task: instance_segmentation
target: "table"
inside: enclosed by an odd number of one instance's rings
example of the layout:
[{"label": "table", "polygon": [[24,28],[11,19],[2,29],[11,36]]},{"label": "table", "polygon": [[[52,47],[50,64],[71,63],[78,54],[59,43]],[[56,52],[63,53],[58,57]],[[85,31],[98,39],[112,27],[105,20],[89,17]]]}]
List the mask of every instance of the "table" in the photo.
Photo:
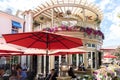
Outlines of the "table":
[{"label": "table", "polygon": [[86,71],[74,70],[75,75],[76,74],[80,74],[85,75],[87,74],[88,75],[92,75],[92,70],[90,69],[86,69]]},{"label": "table", "polygon": [[57,77],[57,80],[71,80],[71,77],[69,76],[63,77],[59,76],[61,77]]}]

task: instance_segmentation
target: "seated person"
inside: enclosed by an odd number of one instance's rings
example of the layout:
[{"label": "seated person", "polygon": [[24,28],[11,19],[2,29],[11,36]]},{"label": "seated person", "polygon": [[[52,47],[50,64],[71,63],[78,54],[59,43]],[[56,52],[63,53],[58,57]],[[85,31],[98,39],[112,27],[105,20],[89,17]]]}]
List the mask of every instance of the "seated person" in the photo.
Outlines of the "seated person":
[{"label": "seated person", "polygon": [[51,73],[49,74],[48,75],[46,79],[47,80],[57,80],[56,76],[57,78],[58,76],[58,74],[55,69],[51,69]]},{"label": "seated person", "polygon": [[4,80],[4,76],[5,72],[3,68],[0,68],[0,80]]},{"label": "seated person", "polygon": [[68,71],[68,75],[72,77],[72,78],[76,78],[76,76],[75,75],[72,67],[70,67],[70,69]]},{"label": "seated person", "polygon": [[81,65],[80,63],[78,70],[86,71],[84,64],[83,62]]},{"label": "seated person", "polygon": [[12,73],[10,77],[9,76],[9,80],[18,80],[17,77],[17,71],[12,71]]}]

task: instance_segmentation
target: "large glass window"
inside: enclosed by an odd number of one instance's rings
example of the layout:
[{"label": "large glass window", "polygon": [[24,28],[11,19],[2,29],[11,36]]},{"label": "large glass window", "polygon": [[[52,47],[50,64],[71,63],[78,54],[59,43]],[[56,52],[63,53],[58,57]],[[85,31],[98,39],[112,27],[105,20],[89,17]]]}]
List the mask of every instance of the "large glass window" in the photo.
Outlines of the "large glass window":
[{"label": "large glass window", "polygon": [[19,28],[22,28],[20,23],[12,20],[11,24],[12,22],[12,33],[15,34],[13,33],[18,33]]},{"label": "large glass window", "polygon": [[12,34],[18,33],[18,28],[12,26]]},{"label": "large glass window", "polygon": [[92,44],[88,43],[88,47],[91,47],[91,45]]},{"label": "large glass window", "polygon": [[91,59],[92,61],[91,56],[91,52],[88,52],[88,66],[90,69],[92,62]]},{"label": "large glass window", "polygon": [[55,56],[55,57],[54,61],[55,59],[54,66],[57,71],[59,71],[59,56]]},{"label": "large glass window", "polygon": [[6,72],[6,70],[10,70],[10,62],[11,64],[10,60],[11,62],[11,57],[9,56],[0,56],[0,68],[4,69]]},{"label": "large glass window", "polygon": [[92,63],[94,69],[95,67],[95,52],[92,52],[92,56],[93,56],[92,61],[93,65]]},{"label": "large glass window", "polygon": [[95,44],[91,44],[93,45],[91,46],[95,48]]},{"label": "large glass window", "polygon": [[83,63],[83,54],[79,54],[79,64]]},{"label": "large glass window", "polygon": [[76,65],[76,54],[73,54],[72,57],[72,63],[75,67]]},{"label": "large glass window", "polygon": [[71,26],[75,26],[77,23],[77,21],[62,21],[62,25]]}]

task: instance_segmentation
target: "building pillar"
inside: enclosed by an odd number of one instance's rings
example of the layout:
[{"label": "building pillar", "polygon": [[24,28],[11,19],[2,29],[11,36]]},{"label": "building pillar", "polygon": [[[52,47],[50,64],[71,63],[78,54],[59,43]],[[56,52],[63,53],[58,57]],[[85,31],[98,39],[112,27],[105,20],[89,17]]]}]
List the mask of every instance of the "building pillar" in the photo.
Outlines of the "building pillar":
[{"label": "building pillar", "polygon": [[53,56],[49,56],[49,70],[53,69],[55,64],[55,57]]},{"label": "building pillar", "polygon": [[79,54],[76,54],[76,65],[78,68],[79,64],[78,66],[79,62]]},{"label": "building pillar", "polygon": [[61,64],[61,54],[59,57],[59,64]]},{"label": "building pillar", "polygon": [[41,64],[42,66],[41,59],[42,61],[41,56],[36,56],[38,57],[37,60],[38,61],[37,64],[38,64],[37,69],[37,74],[40,74],[41,72]]},{"label": "building pillar", "polygon": [[[31,32],[32,31],[33,23],[33,14],[32,10],[27,10],[29,11],[25,11],[23,14],[25,21],[25,25],[23,27],[24,30],[22,31],[27,32]],[[21,61],[22,65],[24,62],[28,64],[27,65],[30,67],[28,68],[32,68],[31,65],[31,61],[30,60],[32,59],[29,59],[33,57],[29,56],[26,56],[22,57],[21,55]]]},{"label": "building pillar", "polygon": [[96,70],[99,64],[98,63],[98,53],[96,49],[95,54],[95,68]]},{"label": "building pillar", "polygon": [[51,24],[52,28],[54,25],[54,11],[52,7],[52,12],[51,17],[52,15],[51,19],[52,17],[51,21],[52,19]]},{"label": "building pillar", "polygon": [[70,55],[70,64],[72,64],[72,55]]},{"label": "building pillar", "polygon": [[93,68],[93,53],[91,51],[91,68]]},{"label": "building pillar", "polygon": [[87,68],[88,63],[87,58],[87,54],[83,54],[83,62],[85,67]]},{"label": "building pillar", "polygon": [[23,31],[28,32],[32,31],[33,23],[33,12],[30,10],[24,12],[25,20],[25,29],[24,27],[25,30]]},{"label": "building pillar", "polygon": [[44,74],[46,74],[46,55],[44,55]]},{"label": "building pillar", "polygon": [[21,56],[21,64],[22,66],[25,62],[26,64],[26,56]]},{"label": "building pillar", "polygon": [[83,26],[85,26],[85,19],[86,21],[85,17],[86,19],[85,14],[85,9],[83,7]]},{"label": "building pillar", "polygon": [[65,60],[68,64],[68,58],[67,57],[68,55],[66,53],[65,58]]}]

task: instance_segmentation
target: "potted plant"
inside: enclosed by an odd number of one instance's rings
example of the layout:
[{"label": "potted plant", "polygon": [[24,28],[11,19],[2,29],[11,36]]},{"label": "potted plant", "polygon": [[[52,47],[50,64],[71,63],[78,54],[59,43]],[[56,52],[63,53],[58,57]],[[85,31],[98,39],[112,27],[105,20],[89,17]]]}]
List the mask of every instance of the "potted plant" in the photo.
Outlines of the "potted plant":
[{"label": "potted plant", "polygon": [[35,27],[40,25],[40,23],[38,21],[34,20],[33,22],[33,26],[35,26]]},{"label": "potted plant", "polygon": [[101,22],[102,21],[98,18],[97,18],[93,21],[97,22],[95,23],[99,25]]}]

